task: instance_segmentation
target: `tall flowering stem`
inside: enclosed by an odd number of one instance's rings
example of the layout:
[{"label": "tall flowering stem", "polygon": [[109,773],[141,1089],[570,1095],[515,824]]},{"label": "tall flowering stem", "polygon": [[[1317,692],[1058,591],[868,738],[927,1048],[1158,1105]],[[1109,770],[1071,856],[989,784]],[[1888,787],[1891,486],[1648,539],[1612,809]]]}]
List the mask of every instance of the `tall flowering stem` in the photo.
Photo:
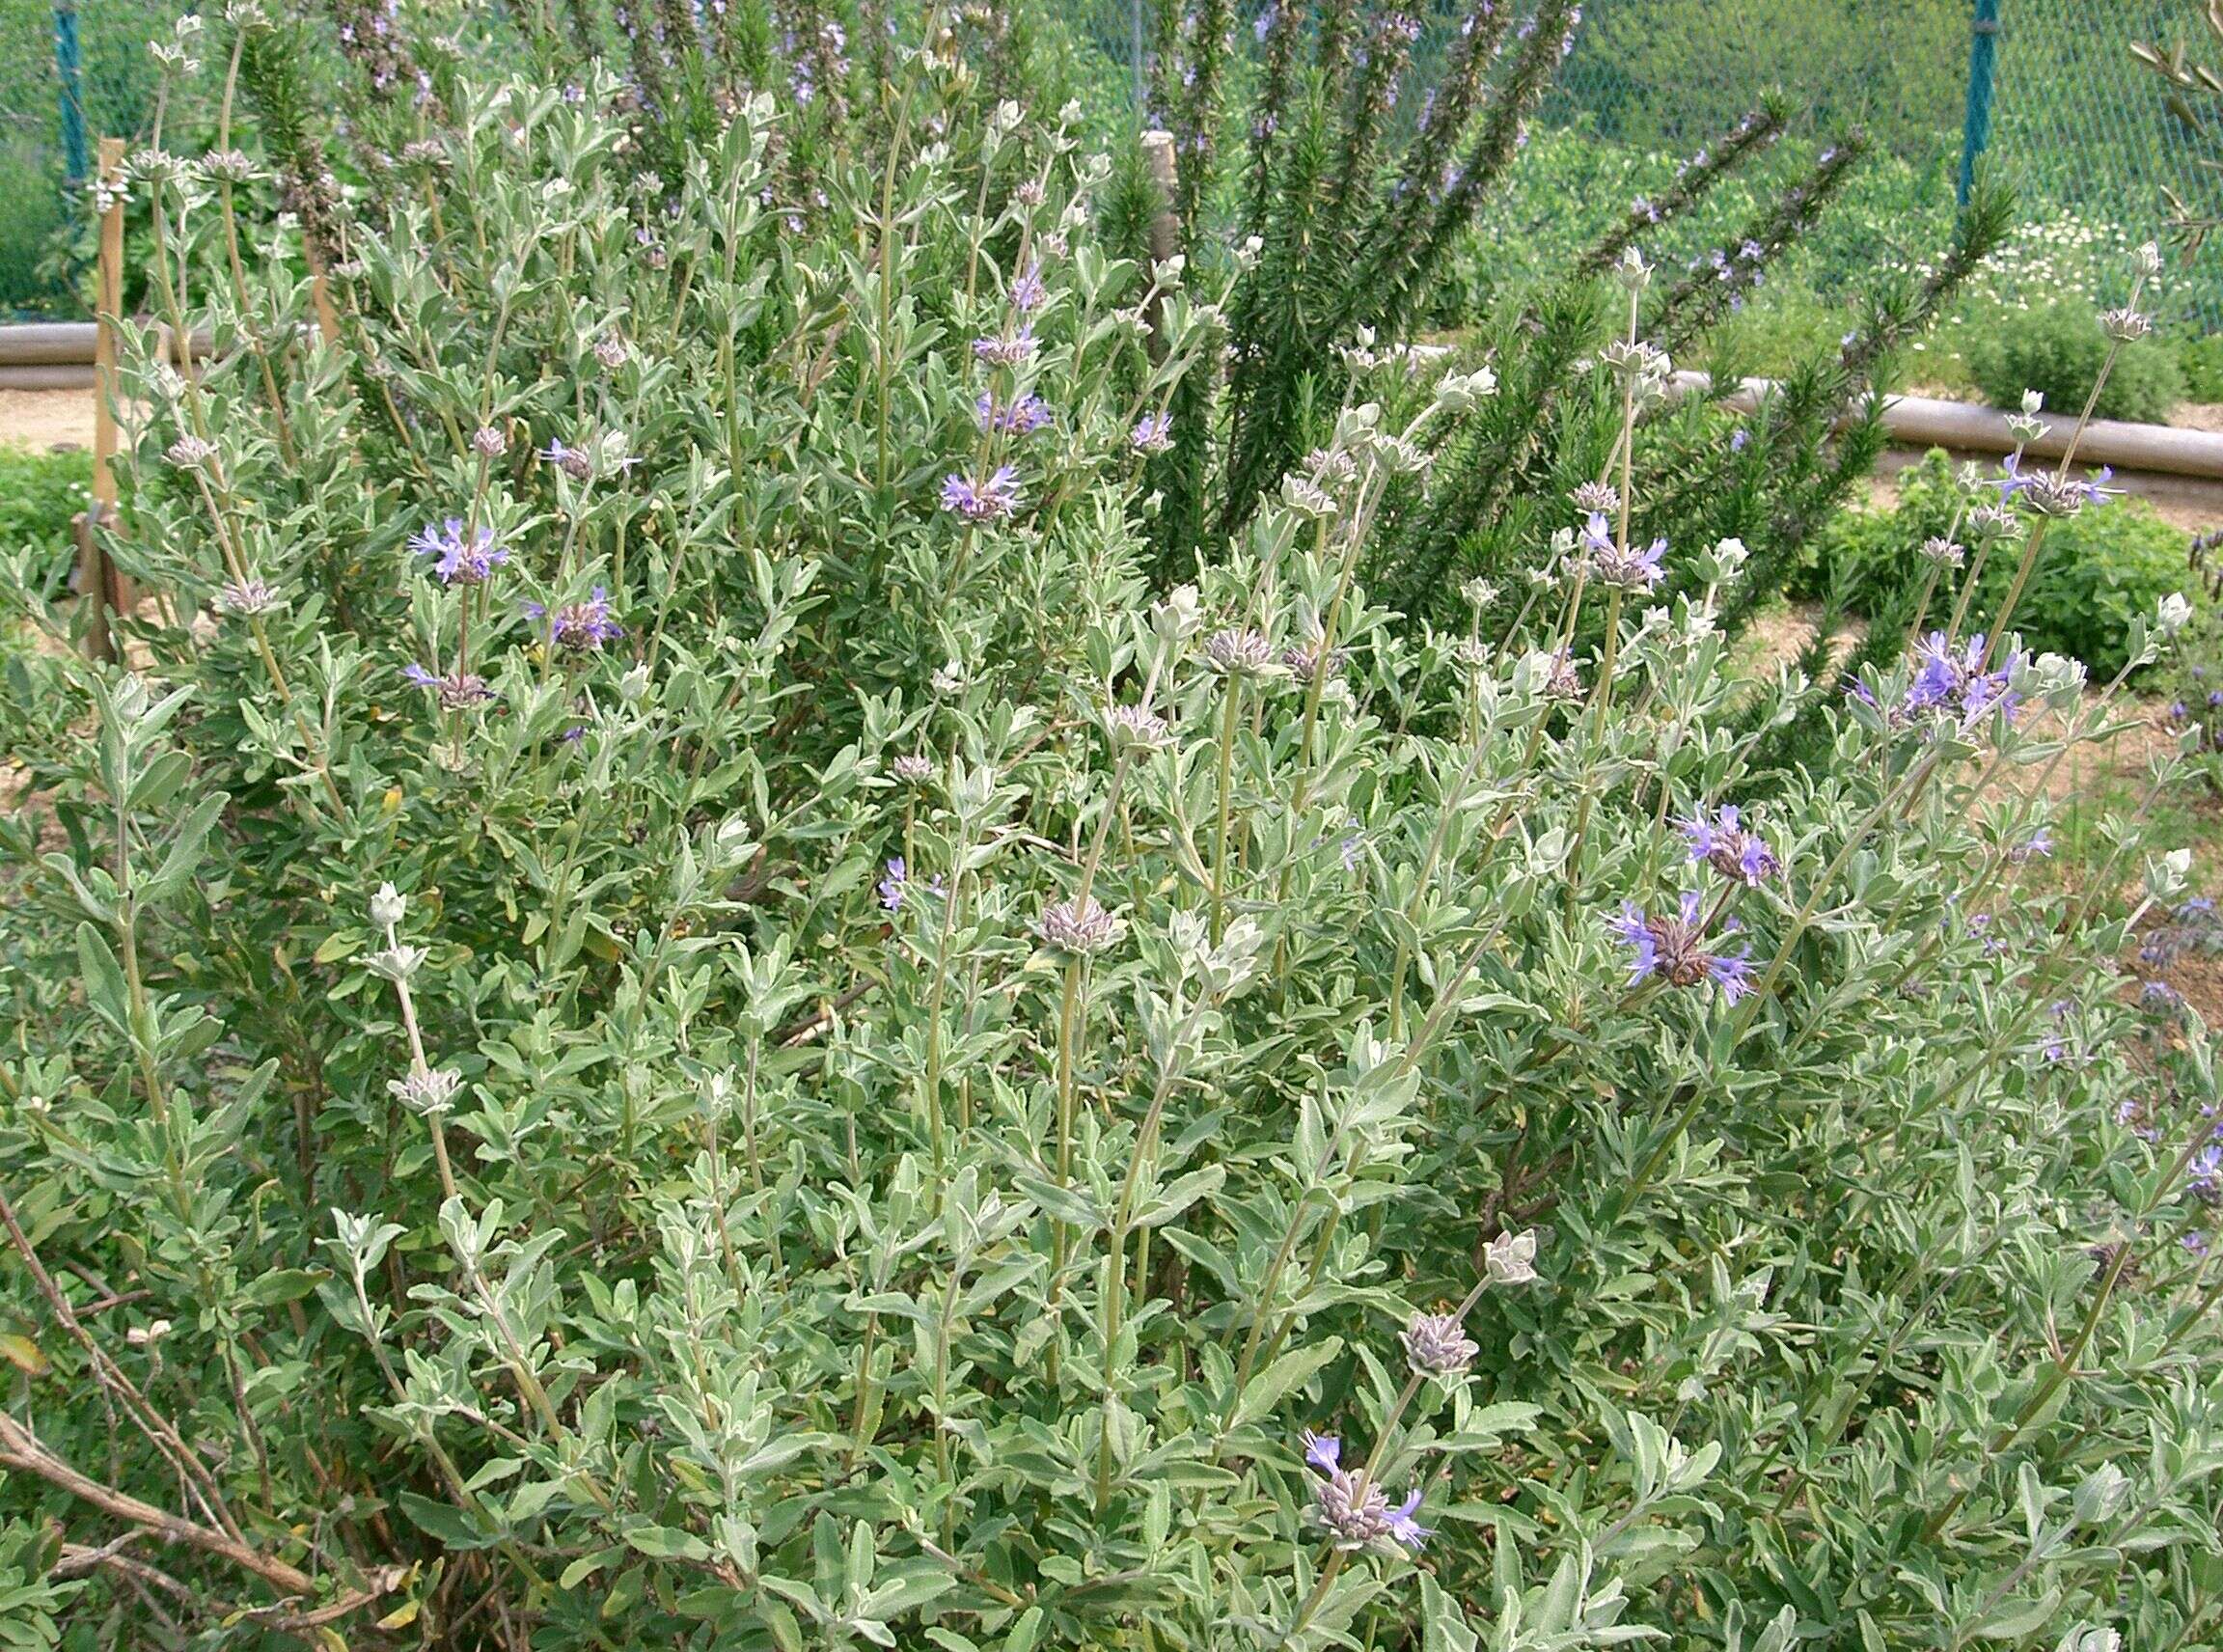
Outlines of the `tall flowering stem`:
[{"label": "tall flowering stem", "polygon": [[[2127,334],[2110,328],[2108,347],[2053,476],[2052,492],[2058,497],[2068,487],[2070,468],[2082,439],[2096,412],[2097,403],[2125,344]],[[2042,514],[2033,525],[2020,562],[1992,628],[1984,662],[1988,668],[1993,653],[2004,639],[2036,564],[2050,518]],[[2133,279],[2127,314],[2135,317],[2135,307],[2149,274],[2149,264],[2141,263]],[[2158,254],[2153,254],[2150,263],[2158,264]]]},{"label": "tall flowering stem", "polygon": [[[1622,369],[1622,424],[1618,447],[1620,473],[1613,544],[1617,564],[1629,564],[1630,520],[1633,507],[1633,447],[1640,375],[1637,362],[1627,362]],[[1611,585],[1597,678],[1593,688],[1592,744],[1602,749],[1606,732],[1619,651],[1623,586],[1617,581]],[[1566,897],[1570,913],[1575,909],[1580,878],[1581,853],[1593,807],[1592,776],[1586,773],[1567,863]],[[1632,259],[1626,262],[1629,315],[1624,340],[1629,353],[1637,349],[1645,274],[1641,262]],[[1566,642],[1572,643],[1572,621]]]},{"label": "tall flowering stem", "polygon": [[1223,890],[1228,855],[1233,788],[1232,758],[1240,720],[1242,677],[1230,675],[1224,681],[1222,709],[1218,744],[1217,793],[1217,818],[1210,890],[1210,933],[1216,943],[1224,932]]},{"label": "tall flowering stem", "polygon": [[1201,990],[1171,1040],[1131,1151],[1115,1206],[1107,1248],[1101,1335],[1105,1371],[1105,1390],[1093,1492],[1093,1506],[1100,1516],[1109,1502],[1113,1466],[1112,1440],[1118,1394],[1112,1368],[1112,1351],[1125,1318],[1125,1246],[1129,1240],[1142,1169],[1155,1147],[1164,1111],[1182,1067],[1176,1052],[1192,1037],[1212,1004],[1212,995]]}]

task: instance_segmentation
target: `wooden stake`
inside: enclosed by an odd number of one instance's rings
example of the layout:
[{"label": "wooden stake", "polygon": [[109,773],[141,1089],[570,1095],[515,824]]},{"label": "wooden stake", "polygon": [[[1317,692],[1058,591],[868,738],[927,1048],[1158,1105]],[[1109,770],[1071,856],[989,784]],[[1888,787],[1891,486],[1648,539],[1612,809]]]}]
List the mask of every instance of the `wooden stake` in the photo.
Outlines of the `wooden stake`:
[{"label": "wooden stake", "polygon": [[328,278],[313,238],[304,236],[304,252],[311,274],[312,296],[321,342],[328,346],[338,341],[340,330],[339,319],[330,296]]},{"label": "wooden stake", "polygon": [[[1159,128],[1143,131],[1140,140],[1145,165],[1163,196],[1162,209],[1153,217],[1146,235],[1152,269],[1174,257],[1179,252],[1179,223],[1175,207],[1178,191],[1178,179],[1175,141],[1171,133]],[[1148,321],[1150,353],[1154,362],[1162,362],[1166,352],[1161,324],[1162,296],[1152,300]]]},{"label": "wooden stake", "polygon": [[1164,262],[1179,251],[1179,225],[1175,206],[1178,195],[1178,179],[1175,141],[1171,132],[1152,128],[1141,134],[1140,141],[1147,169],[1164,196],[1164,206],[1152,221],[1148,234],[1149,249],[1153,262]]},{"label": "wooden stake", "polygon": [[78,592],[83,615],[82,645],[88,657],[112,662],[118,654],[110,615],[131,611],[130,589],[102,547],[100,535],[114,527],[118,495],[112,467],[119,441],[115,406],[119,392],[117,373],[117,332],[121,311],[124,216],[121,188],[126,143],[118,137],[100,140],[98,179],[107,200],[101,214],[97,273],[94,458],[91,509],[78,517]]}]

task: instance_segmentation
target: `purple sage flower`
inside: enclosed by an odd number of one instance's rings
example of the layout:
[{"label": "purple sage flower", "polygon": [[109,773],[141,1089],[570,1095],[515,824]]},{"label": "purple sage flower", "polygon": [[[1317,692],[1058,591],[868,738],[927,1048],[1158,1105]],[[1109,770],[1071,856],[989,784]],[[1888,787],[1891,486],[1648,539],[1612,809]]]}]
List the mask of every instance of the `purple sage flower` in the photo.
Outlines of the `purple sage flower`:
[{"label": "purple sage flower", "polygon": [[1404,1501],[1387,1514],[1388,1533],[1396,1542],[1415,1552],[1424,1548],[1426,1539],[1435,1534],[1435,1528],[1420,1526],[1415,1517],[1423,1496],[1422,1490],[1416,1487],[1412,1489]]},{"label": "purple sage flower", "polygon": [[1710,821],[1700,812],[1681,825],[1690,846],[1691,860],[1706,864],[1726,880],[1753,888],[1779,872],[1779,862],[1764,839],[1743,826],[1740,811],[1735,805],[1723,805]]},{"label": "purple sage flower", "polygon": [[973,341],[973,353],[977,360],[993,366],[1016,366],[1031,358],[1037,347],[1030,323],[1027,323],[1013,335],[981,337]]},{"label": "purple sage flower", "polygon": [[1144,415],[1130,432],[1130,445],[1137,452],[1147,454],[1163,454],[1173,446],[1170,413],[1162,411]]},{"label": "purple sage flower", "polygon": [[1335,1548],[1353,1552],[1394,1542],[1417,1550],[1431,1533],[1414,1519],[1422,1495],[1416,1487],[1394,1511],[1379,1486],[1366,1481],[1362,1470],[1345,1470],[1340,1467],[1340,1442],[1333,1437],[1319,1437],[1307,1432],[1302,1436],[1305,1462],[1315,1471],[1313,1519],[1326,1529]]},{"label": "purple sage flower", "polygon": [[1479,1345],[1467,1335],[1463,1325],[1455,1316],[1415,1313],[1403,1333],[1402,1338],[1411,1369],[1423,1375],[1444,1377],[1465,1373],[1480,1351]]},{"label": "purple sage flower", "polygon": [[[1726,1003],[1733,1004],[1753,989],[1747,950],[1733,956],[1712,950],[1707,943],[1701,896],[1695,892],[1683,893],[1676,917],[1651,917],[1633,902],[1625,902],[1620,916],[1610,922],[1616,938],[1632,949],[1631,982],[1657,974],[1672,986],[1690,988],[1711,980],[1719,988]],[[1734,919],[1723,927],[1735,929]]]},{"label": "purple sage flower", "polygon": [[1000,401],[992,393],[984,392],[975,400],[975,420],[981,430],[1019,435],[1030,434],[1048,426],[1054,417],[1049,406],[1038,395],[1025,394],[1011,401]]},{"label": "purple sage flower", "polygon": [[607,590],[597,585],[589,599],[550,609],[536,602],[526,603],[525,612],[530,619],[549,620],[550,640],[557,648],[573,653],[594,652],[624,635],[623,628],[615,621]]},{"label": "purple sage flower", "polygon": [[982,522],[1008,518],[1018,510],[1020,499],[1016,471],[1011,465],[1000,466],[987,480],[976,482],[954,473],[945,479],[940,501],[943,509],[973,522]]},{"label": "purple sage flower", "polygon": [[1660,563],[1667,546],[1664,538],[1655,538],[1647,547],[1623,550],[1615,541],[1611,527],[1604,512],[1591,512],[1579,540],[1594,577],[1606,584],[1647,592],[1655,590],[1665,574]]},{"label": "purple sage flower", "polygon": [[409,548],[418,555],[434,557],[434,571],[445,585],[476,585],[485,583],[495,567],[508,560],[508,552],[498,544],[491,527],[481,526],[468,533],[462,520],[451,516],[438,526],[428,526],[409,540]]},{"label": "purple sage flower", "polygon": [[459,671],[441,675],[413,661],[404,671],[404,677],[414,685],[433,692],[441,707],[448,710],[465,710],[487,703],[498,697],[485,678],[476,674]]},{"label": "purple sage flower", "polygon": [[591,480],[594,469],[593,455],[588,450],[568,447],[559,439],[552,439],[548,448],[537,451],[538,456],[557,467],[575,481],[584,482]]}]

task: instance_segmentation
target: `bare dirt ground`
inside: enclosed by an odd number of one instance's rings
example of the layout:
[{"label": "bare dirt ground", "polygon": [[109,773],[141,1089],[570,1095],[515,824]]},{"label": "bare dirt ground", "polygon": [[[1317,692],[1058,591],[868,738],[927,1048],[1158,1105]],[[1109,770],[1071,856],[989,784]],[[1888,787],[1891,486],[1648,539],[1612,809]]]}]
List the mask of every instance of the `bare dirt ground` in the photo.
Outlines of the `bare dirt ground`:
[{"label": "bare dirt ground", "polygon": [[33,391],[0,390],[0,444],[13,444],[42,452],[65,447],[90,448],[94,440],[95,401],[91,391]]}]

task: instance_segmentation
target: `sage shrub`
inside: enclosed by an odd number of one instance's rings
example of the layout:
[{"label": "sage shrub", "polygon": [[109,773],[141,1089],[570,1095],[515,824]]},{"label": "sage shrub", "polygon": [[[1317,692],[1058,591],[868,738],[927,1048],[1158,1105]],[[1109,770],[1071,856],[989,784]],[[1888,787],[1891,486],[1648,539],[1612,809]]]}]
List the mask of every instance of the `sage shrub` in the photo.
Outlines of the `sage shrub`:
[{"label": "sage shrub", "polygon": [[[1386,608],[1361,573],[1384,500],[1423,509],[1438,434],[1499,394],[1492,372],[1394,352],[1180,584],[1152,580],[1153,462],[1224,394],[1222,287],[1198,264],[1120,257],[1096,237],[1094,197],[1114,172],[1042,115],[976,97],[959,32],[891,46],[897,138],[802,144],[824,100],[755,94],[652,175],[616,81],[448,75],[441,133],[390,179],[261,215],[253,160],[138,157],[164,307],[215,343],[190,377],[131,330],[124,509],[103,542],[146,595],[94,664],[36,553],[9,563],[6,1053],[0,1055],[1,1574],[14,1643],[472,1646],[1492,1647],[2205,1643],[2211,1634],[2220,1417],[2209,1211],[2221,1189],[2209,1035],[2191,1006],[2141,995],[2112,961],[2191,876],[2116,821],[2108,871],[2080,893],[2043,880],[2048,776],[2110,727],[2118,692],[2012,640],[2013,610],[1955,617],[1823,697],[1791,667],[1755,682],[1717,619],[1754,575],[1739,540],[1631,533],[1636,428],[1667,396],[1632,254],[1597,300],[1622,317],[1595,369],[1619,437],[1578,491],[1525,501],[1555,523],[1551,564],[1446,632]],[[1998,507],[2027,533],[2080,499],[2067,473]],[[2149,662],[2186,620],[2170,601],[2126,646]],[[1767,760],[1795,714],[1816,757]]]}]

